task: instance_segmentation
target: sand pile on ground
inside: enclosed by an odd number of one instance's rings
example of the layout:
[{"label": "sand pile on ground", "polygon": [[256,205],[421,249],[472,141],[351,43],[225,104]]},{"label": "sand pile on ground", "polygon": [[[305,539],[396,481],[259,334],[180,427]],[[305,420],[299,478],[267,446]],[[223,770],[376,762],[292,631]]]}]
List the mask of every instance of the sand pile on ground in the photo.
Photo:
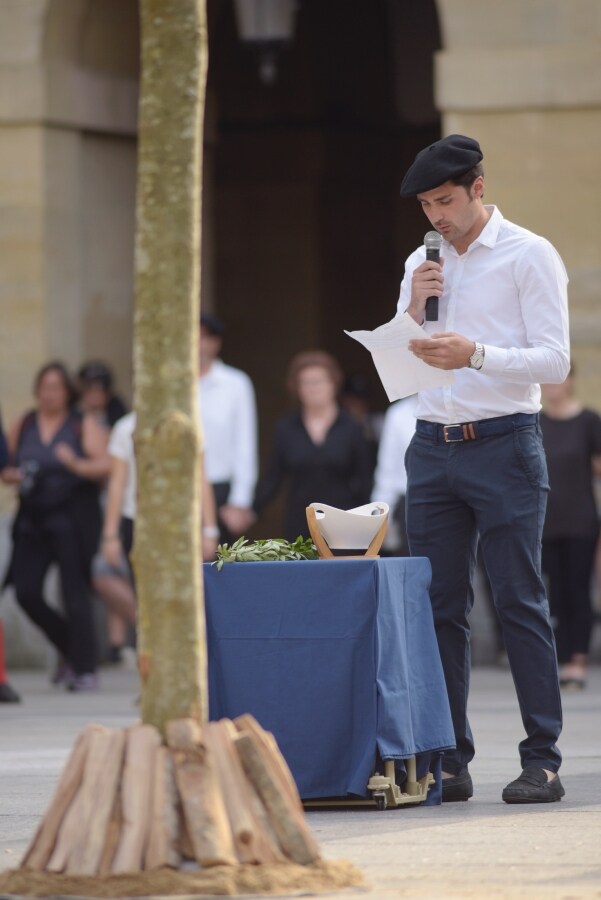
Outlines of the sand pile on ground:
[{"label": "sand pile on ground", "polygon": [[351,887],[364,887],[363,875],[347,861],[320,861],[311,865],[303,866],[286,863],[255,866],[219,866],[189,871],[166,869],[127,874],[100,876],[71,876],[64,874],[29,871],[22,869],[0,873],[0,894],[28,897],[74,896],[96,898],[175,896],[179,895],[224,896],[291,893],[316,894]]}]

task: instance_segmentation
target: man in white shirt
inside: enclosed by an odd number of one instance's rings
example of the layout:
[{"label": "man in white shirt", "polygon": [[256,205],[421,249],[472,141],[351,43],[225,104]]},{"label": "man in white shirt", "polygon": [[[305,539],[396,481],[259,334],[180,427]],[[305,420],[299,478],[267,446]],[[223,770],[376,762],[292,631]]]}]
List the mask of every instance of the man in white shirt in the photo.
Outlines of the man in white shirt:
[{"label": "man in white shirt", "polygon": [[391,511],[388,530],[383,545],[384,550],[395,555],[408,555],[407,538],[405,520],[405,501],[407,486],[407,479],[404,460],[406,452],[415,431],[415,395],[393,403],[387,410],[384,419],[379,445],[371,499],[375,502],[382,501],[388,504]]},{"label": "man in white shirt", "polygon": [[[562,383],[569,370],[567,276],[561,259],[547,240],[505,220],[497,208],[483,204],[484,184],[481,149],[475,139],[453,134],[420,151],[404,178],[400,195],[417,198],[432,227],[442,235],[441,263],[426,259],[423,246],[407,259],[398,312],[406,312],[428,332],[429,338],[410,342],[410,349],[428,365],[454,371],[455,381],[450,386],[419,392],[416,431],[407,455],[407,524],[411,554],[430,557],[433,573],[431,600],[456,736],[456,749],[443,755],[443,801],[468,800],[473,791],[468,765],[475,753],[466,710],[470,669],[468,616],[473,603],[472,581],[478,535],[501,625],[527,737],[519,745],[522,774],[505,788],[501,797],[509,804],[557,801],[565,794],[557,773],[562,760],[556,742],[561,730],[562,718],[554,640],[541,572],[541,536],[549,487],[539,424],[540,383]],[[439,321],[425,321],[426,299],[438,297]]]},{"label": "man in white shirt", "polygon": [[254,520],[252,504],[258,471],[257,452],[257,421],[255,397],[251,380],[245,373],[222,362],[219,356],[222,346],[223,326],[213,315],[202,314],[200,323],[199,398],[205,453],[205,472],[207,479],[214,489],[222,541],[230,541],[247,530]]}]

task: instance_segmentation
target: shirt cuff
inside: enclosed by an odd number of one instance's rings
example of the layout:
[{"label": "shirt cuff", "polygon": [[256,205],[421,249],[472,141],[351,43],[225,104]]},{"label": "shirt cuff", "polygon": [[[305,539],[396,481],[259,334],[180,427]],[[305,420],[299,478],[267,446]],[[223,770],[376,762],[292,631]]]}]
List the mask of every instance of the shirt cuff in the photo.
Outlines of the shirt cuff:
[{"label": "shirt cuff", "polygon": [[507,349],[488,345],[484,345],[484,358],[481,370],[484,374],[502,374],[505,370],[508,354]]}]

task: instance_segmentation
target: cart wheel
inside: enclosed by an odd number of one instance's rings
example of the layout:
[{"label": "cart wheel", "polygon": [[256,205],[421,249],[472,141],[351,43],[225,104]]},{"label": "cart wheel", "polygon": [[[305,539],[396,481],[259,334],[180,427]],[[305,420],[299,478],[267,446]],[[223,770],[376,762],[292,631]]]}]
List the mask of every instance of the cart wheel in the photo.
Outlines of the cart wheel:
[{"label": "cart wheel", "polygon": [[383,811],[387,808],[387,804],[386,795],[381,794],[374,797],[375,802],[378,810]]}]

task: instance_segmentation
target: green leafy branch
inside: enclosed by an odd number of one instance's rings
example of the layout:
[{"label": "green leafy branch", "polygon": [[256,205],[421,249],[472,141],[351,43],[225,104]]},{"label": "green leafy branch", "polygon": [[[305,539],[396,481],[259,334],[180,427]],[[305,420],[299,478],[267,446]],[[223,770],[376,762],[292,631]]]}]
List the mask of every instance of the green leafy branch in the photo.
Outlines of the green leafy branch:
[{"label": "green leafy branch", "polygon": [[225,562],[244,562],[288,560],[311,560],[319,558],[315,546],[309,538],[298,537],[293,543],[283,539],[267,539],[251,542],[243,536],[230,545],[226,543],[219,545],[217,549],[217,558],[214,564],[220,572]]}]

